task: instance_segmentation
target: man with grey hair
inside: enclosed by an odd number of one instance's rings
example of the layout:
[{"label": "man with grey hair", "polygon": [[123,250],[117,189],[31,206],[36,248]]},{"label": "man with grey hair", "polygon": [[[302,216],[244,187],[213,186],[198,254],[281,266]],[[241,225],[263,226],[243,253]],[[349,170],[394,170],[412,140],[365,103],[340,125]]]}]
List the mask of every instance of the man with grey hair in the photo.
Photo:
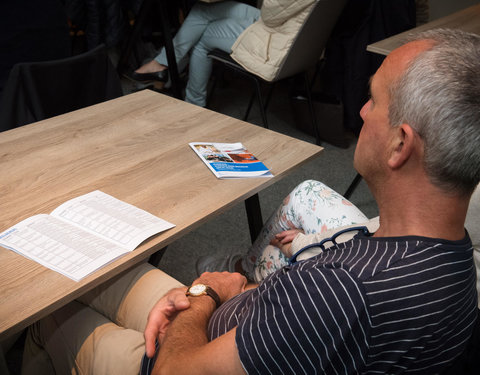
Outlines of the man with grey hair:
[{"label": "man with grey hair", "polygon": [[391,88],[391,100],[389,108],[389,119],[392,126],[408,123],[419,135],[424,142],[426,171],[434,183],[445,190],[462,192],[470,195],[480,178],[479,158],[480,154],[479,122],[478,113],[480,106],[480,75],[478,64],[480,53],[478,46],[478,36],[473,34],[463,34],[461,39],[458,34],[448,30],[436,29],[438,30],[421,33],[417,38],[431,39],[435,44],[435,48],[430,49],[417,58],[398,81]]},{"label": "man with grey hair", "polygon": [[[26,346],[25,369],[34,364],[42,348],[46,349],[57,373],[138,373],[142,351],[146,351],[140,373],[171,374],[360,373],[408,373],[428,374],[444,372],[465,349],[477,318],[477,298],[471,240],[463,227],[470,197],[480,178],[480,48],[480,37],[457,31],[440,30],[421,35],[390,54],[371,80],[371,98],[360,111],[364,122],[355,153],[354,164],[371,189],[379,206],[380,226],[373,234],[363,229],[349,241],[333,245],[316,256],[290,264],[269,276],[257,286],[247,286],[245,278],[238,273],[204,273],[188,288],[174,288],[159,299],[158,287],[164,279],[160,271],[142,264],[83,299],[90,307],[75,301],[37,323],[30,330]],[[128,291],[119,298],[122,314],[117,314],[118,305],[106,303],[108,295],[123,288]],[[128,321],[146,322],[144,338],[133,333]]]}]

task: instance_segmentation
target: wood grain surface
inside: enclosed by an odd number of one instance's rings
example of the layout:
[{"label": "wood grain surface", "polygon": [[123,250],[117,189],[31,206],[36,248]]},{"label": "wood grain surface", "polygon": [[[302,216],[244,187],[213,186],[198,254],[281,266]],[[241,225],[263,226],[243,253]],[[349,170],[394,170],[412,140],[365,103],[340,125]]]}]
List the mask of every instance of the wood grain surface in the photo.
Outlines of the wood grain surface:
[{"label": "wood grain surface", "polygon": [[415,34],[432,29],[439,28],[445,28],[458,29],[476,34],[480,34],[480,4],[478,4],[452,14],[427,23],[407,31],[393,36],[369,45],[367,47],[368,51],[384,55],[388,55],[392,51],[402,45],[409,34]]}]

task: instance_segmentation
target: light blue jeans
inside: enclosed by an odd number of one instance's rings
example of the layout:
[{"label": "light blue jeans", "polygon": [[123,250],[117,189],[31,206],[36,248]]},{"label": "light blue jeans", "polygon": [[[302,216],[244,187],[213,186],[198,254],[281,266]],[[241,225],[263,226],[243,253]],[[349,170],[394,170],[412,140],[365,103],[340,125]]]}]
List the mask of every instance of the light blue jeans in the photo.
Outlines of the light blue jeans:
[{"label": "light blue jeans", "polygon": [[[179,72],[185,68],[189,55],[189,72],[185,101],[204,107],[206,103],[208,81],[211,73],[212,61],[207,55],[212,49],[217,48],[229,53],[234,42],[243,31],[260,17],[260,10],[246,4],[233,1],[224,1],[216,3],[207,3],[197,2],[191,10],[173,40],[174,49]],[[165,49],[163,48],[155,60],[160,64],[168,66]]]}]

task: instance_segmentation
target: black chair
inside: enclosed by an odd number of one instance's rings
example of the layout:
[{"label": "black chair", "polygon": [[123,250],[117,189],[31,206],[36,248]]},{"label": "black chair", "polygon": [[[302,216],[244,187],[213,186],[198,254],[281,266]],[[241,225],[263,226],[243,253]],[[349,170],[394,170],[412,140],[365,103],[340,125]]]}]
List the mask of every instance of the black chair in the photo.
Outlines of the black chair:
[{"label": "black chair", "polygon": [[6,130],[68,112],[121,96],[122,92],[119,78],[108,56],[104,45],[101,45],[85,53],[68,58],[44,62],[26,63],[18,63],[12,68],[4,90],[0,111],[0,131]]},{"label": "black chair", "polygon": [[[161,32],[167,58],[169,71],[169,75],[171,82],[171,90],[174,97],[182,99],[181,79],[180,79],[175,56],[171,26],[171,21],[169,15],[170,5],[175,7],[174,2],[167,2],[163,0],[142,0],[142,3],[132,28],[121,51],[117,67],[118,74],[122,74],[128,71],[128,61],[133,54],[136,68],[141,62],[135,54],[135,47],[140,42],[140,38],[143,28],[153,13],[158,14],[161,27]],[[186,12],[188,7],[185,1],[180,1],[180,7]]]},{"label": "black chair", "polygon": [[350,199],[350,198],[354,191],[362,180],[362,176],[358,173],[356,175],[349,186],[346,191],[343,195],[346,199]]},{"label": "black chair", "polygon": [[[341,12],[345,5],[346,0],[320,0],[315,3],[305,21],[294,40],[277,74],[273,80],[268,82],[262,79],[257,75],[246,70],[226,53],[220,50],[214,50],[209,53],[209,57],[225,66],[234,70],[247,77],[253,81],[255,86],[254,94],[251,99],[243,120],[247,120],[252,105],[255,97],[257,97],[264,127],[268,129],[268,123],[266,115],[266,108],[270,99],[273,88],[273,84],[265,102],[262,97],[261,88],[262,83],[274,84],[275,82],[302,74],[305,86],[311,116],[317,144],[320,144],[320,139],[314,113],[308,76],[308,70],[316,66],[324,49],[331,32]],[[210,95],[212,97],[216,81],[215,80]]]}]

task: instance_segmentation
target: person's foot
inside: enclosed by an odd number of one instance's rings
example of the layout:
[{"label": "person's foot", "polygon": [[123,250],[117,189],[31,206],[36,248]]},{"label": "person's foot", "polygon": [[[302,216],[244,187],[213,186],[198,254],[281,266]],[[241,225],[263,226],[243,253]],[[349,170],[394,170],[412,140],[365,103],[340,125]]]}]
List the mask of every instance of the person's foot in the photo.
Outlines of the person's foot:
[{"label": "person's foot", "polygon": [[241,260],[244,257],[240,254],[236,254],[226,257],[216,257],[211,255],[203,256],[197,259],[196,266],[196,270],[198,277],[204,272],[221,272],[225,271],[232,272],[239,272],[238,267],[236,267],[237,262]]},{"label": "person's foot", "polygon": [[135,73],[140,74],[151,73],[155,73],[167,70],[167,67],[159,63],[155,60],[151,60],[151,61],[143,65],[139,68],[135,70]]},{"label": "person's foot", "polygon": [[165,84],[168,80],[168,71],[167,67],[161,64],[154,60],[149,62],[141,66],[141,67],[126,76],[136,82],[146,83],[152,83],[157,90],[162,90]]}]

